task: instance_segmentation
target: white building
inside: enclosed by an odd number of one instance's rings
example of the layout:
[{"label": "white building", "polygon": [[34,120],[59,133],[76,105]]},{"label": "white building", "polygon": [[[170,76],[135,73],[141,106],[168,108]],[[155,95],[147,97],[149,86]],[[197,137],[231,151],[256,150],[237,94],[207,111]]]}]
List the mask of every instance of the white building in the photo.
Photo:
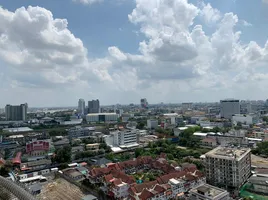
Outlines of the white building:
[{"label": "white building", "polygon": [[148,119],[147,122],[147,128],[150,129],[156,129],[158,126],[158,120],[152,119]]},{"label": "white building", "polygon": [[240,114],[240,104],[239,100],[233,99],[227,99],[225,100],[221,100],[220,103],[220,113],[221,117],[228,119],[232,119],[232,116],[236,114]]},{"label": "white building", "polygon": [[78,104],[78,113],[84,115],[86,113],[85,108],[85,103],[84,99],[79,99]]},{"label": "white building", "polygon": [[230,197],[229,193],[225,190],[206,184],[205,184],[195,188],[191,189],[189,192],[190,200],[205,200],[203,199],[210,200],[229,200],[230,198]]},{"label": "white building", "polygon": [[228,188],[237,189],[241,187],[247,180],[251,174],[251,153],[249,148],[236,148],[218,147],[205,154],[205,159],[206,179],[209,184],[216,186],[220,186]]},{"label": "white building", "polygon": [[89,122],[110,122],[117,121],[118,119],[118,114],[114,113],[91,113],[86,115],[86,121]]},{"label": "white building", "polygon": [[233,124],[237,124],[239,122],[243,124],[250,125],[256,123],[258,123],[258,117],[255,115],[246,115],[236,114],[232,116],[232,122]]},{"label": "white building", "polygon": [[108,146],[115,147],[125,148],[138,146],[139,138],[138,131],[136,130],[127,130],[123,131],[119,131],[111,132],[110,135],[109,135],[105,137],[105,141]]}]

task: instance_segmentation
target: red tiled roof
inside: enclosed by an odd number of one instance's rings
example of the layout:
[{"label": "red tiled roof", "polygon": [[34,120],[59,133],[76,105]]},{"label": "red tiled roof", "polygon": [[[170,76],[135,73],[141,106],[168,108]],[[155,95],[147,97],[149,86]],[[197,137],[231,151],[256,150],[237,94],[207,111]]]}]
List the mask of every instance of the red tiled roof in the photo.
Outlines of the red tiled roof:
[{"label": "red tiled roof", "polygon": [[190,174],[186,174],[183,179],[188,181],[192,181],[198,179],[196,177]]},{"label": "red tiled roof", "polygon": [[113,184],[118,186],[118,185],[122,184],[122,181],[119,179],[114,179],[113,182]]},{"label": "red tiled roof", "polygon": [[170,173],[159,177],[157,178],[157,182],[160,184],[164,184],[168,183],[169,180],[173,178],[181,178],[187,174],[185,171],[181,171],[181,172]]},{"label": "red tiled roof", "polygon": [[156,185],[154,188],[154,189],[158,194],[161,193],[165,192],[167,190],[159,185]]},{"label": "red tiled roof", "polygon": [[95,168],[93,169],[88,173],[94,177],[101,176],[107,174],[108,174],[112,171],[111,170],[110,168]]},{"label": "red tiled roof", "polygon": [[142,191],[141,195],[139,195],[139,199],[144,200],[146,200],[153,197],[155,195],[146,189]]},{"label": "red tiled roof", "polygon": [[157,181],[152,181],[145,183],[141,184],[137,184],[133,185],[132,189],[133,187],[133,190],[132,191],[136,193],[138,193],[142,192],[143,189],[152,189],[157,183]]},{"label": "red tiled roof", "polygon": [[105,176],[104,177],[104,181],[105,179],[106,183],[110,182],[113,178],[114,177],[110,174],[109,174]]}]

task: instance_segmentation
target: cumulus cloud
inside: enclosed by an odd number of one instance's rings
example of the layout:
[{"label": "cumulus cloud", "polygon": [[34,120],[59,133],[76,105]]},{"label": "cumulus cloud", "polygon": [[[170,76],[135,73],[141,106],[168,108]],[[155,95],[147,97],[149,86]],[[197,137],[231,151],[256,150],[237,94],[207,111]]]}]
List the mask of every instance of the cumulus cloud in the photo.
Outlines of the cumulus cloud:
[{"label": "cumulus cloud", "polygon": [[[238,24],[243,20],[233,13],[221,13],[209,4],[198,6],[192,4],[185,0],[135,0],[136,6],[128,16],[129,21],[139,27],[138,33],[144,36],[144,40],[139,43],[139,53],[133,54],[123,51],[115,45],[107,48],[107,56],[96,58],[88,57],[87,50],[81,40],[73,35],[69,29],[67,19],[55,19],[50,11],[39,7],[20,8],[13,12],[0,8],[0,54],[0,58],[7,63],[7,67],[2,67],[10,77],[5,78],[11,82],[13,87],[33,88],[37,87],[52,88],[57,86],[57,92],[62,91],[61,88],[74,88],[78,95],[88,91],[97,98],[105,98],[105,94],[115,101],[129,101],[138,96],[152,95],[156,101],[165,101],[165,98],[173,97],[175,92],[180,92],[181,100],[186,100],[190,98],[195,98],[201,101],[206,100],[208,94],[213,91],[214,97],[221,98],[232,94],[239,82],[250,81],[253,85],[266,80],[265,68],[268,61],[268,42],[262,46],[253,41],[244,44],[240,39],[241,33]],[[210,35],[206,33],[204,27],[212,24],[214,29]],[[201,17],[206,23],[201,25],[196,22],[196,17]]]},{"label": "cumulus cloud", "polygon": [[221,16],[221,14],[219,10],[212,7],[209,3],[206,6],[203,2],[202,4],[202,8],[203,7],[200,12],[200,15],[204,20],[207,24],[213,24],[220,20]]}]

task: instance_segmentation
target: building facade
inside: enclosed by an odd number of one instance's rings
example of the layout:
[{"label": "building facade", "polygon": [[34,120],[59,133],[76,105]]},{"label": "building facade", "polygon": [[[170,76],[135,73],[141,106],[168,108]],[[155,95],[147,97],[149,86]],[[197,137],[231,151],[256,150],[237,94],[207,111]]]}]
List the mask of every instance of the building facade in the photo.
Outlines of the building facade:
[{"label": "building facade", "polygon": [[83,99],[79,99],[78,104],[78,113],[84,115],[86,113],[85,106],[85,100]]},{"label": "building facade", "polygon": [[70,140],[74,138],[81,138],[90,136],[91,132],[92,134],[94,130],[95,132],[95,127],[87,127],[75,126],[77,127],[73,127],[68,130],[68,136]]},{"label": "building facade", "polygon": [[158,126],[158,120],[154,119],[148,119],[147,122],[147,128],[150,129],[156,129]]},{"label": "building facade", "polygon": [[50,146],[50,142],[47,140],[34,140],[31,142],[26,143],[26,153],[32,156],[38,156],[45,155],[49,152]]},{"label": "building facade", "polygon": [[86,121],[90,123],[91,122],[113,122],[118,120],[118,114],[114,113],[91,113],[86,116]]},{"label": "building facade", "polygon": [[25,104],[17,105],[6,105],[5,109],[6,119],[8,121],[26,121],[27,119],[27,112],[28,106],[26,102]]},{"label": "building facade", "polygon": [[88,101],[88,113],[99,113],[100,111],[100,103],[98,99],[96,100]]},{"label": "building facade", "polygon": [[134,145],[138,145],[139,140],[138,131],[136,130],[129,130],[125,131],[119,131],[111,132],[109,136],[105,137],[105,141],[107,145],[112,146],[118,147],[122,147],[122,148]]},{"label": "building facade", "polygon": [[220,114],[222,118],[231,119],[232,119],[232,116],[236,114],[240,114],[240,104],[239,100],[233,99],[228,99],[226,100],[221,100],[220,103]]},{"label": "building facade", "polygon": [[233,189],[237,189],[243,185],[247,180],[251,174],[251,154],[249,148],[236,148],[218,147],[205,154],[205,159],[206,177],[207,183],[215,186],[228,188]]},{"label": "building facade", "polygon": [[252,115],[254,114],[249,115],[243,114],[245,115],[240,114],[236,114],[232,116],[232,120],[233,124],[242,123],[242,124],[251,125],[257,123],[258,123],[259,117],[256,115]]}]

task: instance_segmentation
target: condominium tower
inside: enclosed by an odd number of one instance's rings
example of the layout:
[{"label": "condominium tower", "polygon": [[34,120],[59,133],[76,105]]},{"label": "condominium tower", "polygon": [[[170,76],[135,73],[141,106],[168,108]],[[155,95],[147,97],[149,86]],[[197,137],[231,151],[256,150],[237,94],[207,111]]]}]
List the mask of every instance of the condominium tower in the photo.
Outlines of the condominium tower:
[{"label": "condominium tower", "polygon": [[96,100],[88,101],[88,113],[99,113],[100,111],[100,104],[98,99]]},{"label": "condominium tower", "polygon": [[209,184],[220,187],[223,187],[227,189],[237,189],[243,185],[247,180],[251,174],[251,154],[249,148],[240,148],[218,147],[205,154],[206,179]]},{"label": "condominium tower", "polygon": [[27,112],[28,106],[26,102],[25,104],[17,105],[6,105],[5,109],[6,119],[8,121],[26,121],[27,119]]},{"label": "condominium tower", "polygon": [[78,113],[84,115],[86,111],[85,110],[85,103],[84,99],[79,99],[78,104]]}]

